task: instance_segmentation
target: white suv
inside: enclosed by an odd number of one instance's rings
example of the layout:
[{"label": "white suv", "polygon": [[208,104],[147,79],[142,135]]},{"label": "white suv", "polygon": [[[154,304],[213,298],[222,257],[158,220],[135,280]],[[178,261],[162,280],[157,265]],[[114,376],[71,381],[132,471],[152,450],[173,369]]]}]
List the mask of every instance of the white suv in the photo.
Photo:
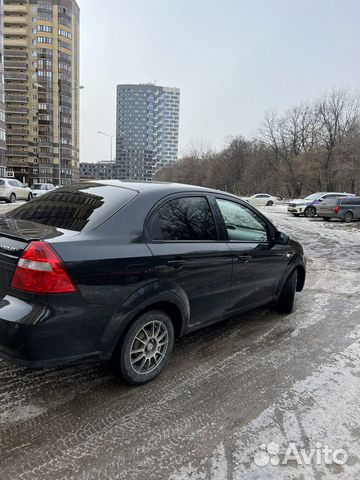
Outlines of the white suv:
[{"label": "white suv", "polygon": [[41,196],[52,190],[54,190],[55,186],[51,183],[35,183],[31,186],[32,192],[32,194],[34,198]]},{"label": "white suv", "polygon": [[21,182],[15,179],[11,178],[0,178],[0,199],[9,203],[13,203],[17,200],[32,200],[33,196],[30,188],[29,188]]}]

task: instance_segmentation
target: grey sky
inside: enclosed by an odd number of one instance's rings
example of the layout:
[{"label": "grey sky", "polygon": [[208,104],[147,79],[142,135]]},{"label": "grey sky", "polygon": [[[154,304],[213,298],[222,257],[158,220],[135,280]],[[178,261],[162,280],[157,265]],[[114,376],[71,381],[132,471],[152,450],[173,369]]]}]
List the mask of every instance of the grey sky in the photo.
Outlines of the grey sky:
[{"label": "grey sky", "polygon": [[360,90],[360,0],[114,0],[78,0],[81,11],[81,81],[86,87],[81,93],[81,161],[95,161],[109,158],[109,144],[107,139],[97,134],[98,129],[115,134],[115,100],[116,84],[156,82],[161,85],[174,86],[181,88],[180,135],[180,153],[185,152],[191,140],[201,140],[219,149],[227,136],[238,134],[250,135],[256,132],[266,110],[275,108],[281,111],[320,93],[327,88],[338,87]]}]

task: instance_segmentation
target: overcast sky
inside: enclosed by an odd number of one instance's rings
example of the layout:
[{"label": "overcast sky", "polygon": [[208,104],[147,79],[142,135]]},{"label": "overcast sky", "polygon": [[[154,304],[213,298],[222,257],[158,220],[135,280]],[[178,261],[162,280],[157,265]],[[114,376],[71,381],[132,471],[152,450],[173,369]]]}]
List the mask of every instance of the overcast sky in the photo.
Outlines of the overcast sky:
[{"label": "overcast sky", "polygon": [[360,0],[102,0],[78,0],[81,11],[81,81],[86,87],[81,92],[81,161],[97,161],[109,158],[109,141],[97,133],[98,129],[115,134],[116,84],[121,83],[140,83],[155,82],[160,85],[179,87],[181,91],[180,124],[180,154],[185,152],[192,141],[202,141],[216,149],[220,148],[227,136],[236,134],[251,135],[256,133],[265,111],[272,109],[284,110],[304,100],[312,98],[328,88],[337,87],[360,90]]}]

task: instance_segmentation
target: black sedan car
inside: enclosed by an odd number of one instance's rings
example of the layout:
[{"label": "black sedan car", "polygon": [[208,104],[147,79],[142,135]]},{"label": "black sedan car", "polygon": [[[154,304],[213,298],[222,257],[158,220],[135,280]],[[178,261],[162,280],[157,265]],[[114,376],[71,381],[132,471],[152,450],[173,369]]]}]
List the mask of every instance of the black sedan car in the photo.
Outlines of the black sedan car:
[{"label": "black sedan car", "polygon": [[280,311],[287,313],[292,312],[295,291],[302,291],[305,279],[305,261],[301,245],[276,229],[270,221],[252,206],[235,196],[206,188],[177,184],[155,183],[132,183],[116,181],[92,181],[57,189],[0,217],[0,355],[16,363],[37,367],[59,365],[94,357],[110,360],[118,373],[129,383],[140,384],[151,380],[164,368],[170,356],[175,338],[225,318],[267,303],[276,302]]}]

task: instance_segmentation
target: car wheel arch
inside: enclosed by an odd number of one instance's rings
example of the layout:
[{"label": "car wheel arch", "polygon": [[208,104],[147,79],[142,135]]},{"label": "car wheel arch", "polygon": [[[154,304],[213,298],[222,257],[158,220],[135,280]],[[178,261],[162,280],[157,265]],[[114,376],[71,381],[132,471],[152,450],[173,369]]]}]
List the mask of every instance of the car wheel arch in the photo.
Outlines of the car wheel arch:
[{"label": "car wheel arch", "polygon": [[306,274],[305,269],[303,266],[300,265],[296,267],[298,275],[297,278],[296,292],[300,292],[302,291],[304,287]]},{"label": "car wheel arch", "polygon": [[132,324],[143,314],[148,311],[155,310],[159,310],[169,315],[174,324],[175,334],[176,338],[182,336],[186,331],[189,324],[190,316],[190,308],[188,299],[182,298],[175,293],[171,292],[163,293],[159,292],[158,294],[141,302],[138,302],[136,308],[128,308],[129,302],[125,301],[117,310],[112,317],[104,331],[101,341],[101,349],[105,358],[112,354],[117,346]]},{"label": "car wheel arch", "polygon": [[278,286],[278,288],[276,296],[278,298],[280,295],[282,291],[284,286],[289,278],[293,273],[295,271],[297,271],[297,279],[296,290],[297,292],[301,292],[303,290],[305,282],[306,275],[306,271],[304,266],[299,264],[295,265],[291,265],[291,268],[288,269],[281,282]]}]

